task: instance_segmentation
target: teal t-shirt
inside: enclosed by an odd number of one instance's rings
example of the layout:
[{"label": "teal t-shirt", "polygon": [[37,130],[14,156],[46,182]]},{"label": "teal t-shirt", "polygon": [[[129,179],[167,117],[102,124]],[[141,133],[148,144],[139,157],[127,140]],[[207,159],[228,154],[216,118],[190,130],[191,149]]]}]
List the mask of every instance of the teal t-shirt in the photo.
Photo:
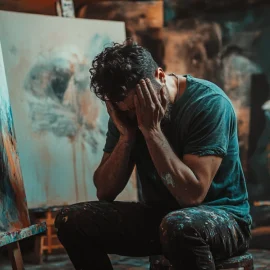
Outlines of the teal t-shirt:
[{"label": "teal t-shirt", "polygon": [[[246,184],[239,156],[239,149],[237,131],[237,119],[231,102],[224,92],[216,85],[208,81],[195,78],[186,74],[187,84],[185,92],[173,105],[171,113],[171,119],[164,131],[164,133],[174,151],[181,160],[185,154],[192,154],[201,156],[212,155],[223,157],[222,162],[213,180],[203,204],[225,210],[232,214],[238,221],[250,225],[251,221]],[[145,141],[140,131],[138,131],[134,148],[132,153],[137,169],[141,186],[143,198],[146,203],[162,203],[173,209],[181,209],[179,205],[163,183],[158,174],[152,161]],[[119,132],[110,118],[108,128],[106,144],[104,150],[106,152],[112,152],[119,138]]]}]

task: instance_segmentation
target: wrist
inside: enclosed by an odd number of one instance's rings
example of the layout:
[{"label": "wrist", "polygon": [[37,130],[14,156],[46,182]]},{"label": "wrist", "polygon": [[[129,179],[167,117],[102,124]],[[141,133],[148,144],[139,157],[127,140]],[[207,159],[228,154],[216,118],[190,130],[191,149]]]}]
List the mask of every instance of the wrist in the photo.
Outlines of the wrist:
[{"label": "wrist", "polygon": [[157,129],[153,129],[146,131],[143,132],[144,137],[146,141],[148,140],[152,140],[156,138],[161,138],[159,137],[163,136],[162,130],[159,128],[155,128]]},{"label": "wrist", "polygon": [[119,139],[120,142],[128,144],[133,145],[135,141],[135,136],[121,135]]}]

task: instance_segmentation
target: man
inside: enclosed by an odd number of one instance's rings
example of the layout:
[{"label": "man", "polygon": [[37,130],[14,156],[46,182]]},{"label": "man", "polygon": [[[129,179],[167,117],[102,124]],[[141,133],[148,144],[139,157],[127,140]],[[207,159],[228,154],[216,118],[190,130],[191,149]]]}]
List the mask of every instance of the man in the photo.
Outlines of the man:
[{"label": "man", "polygon": [[[105,101],[110,117],[104,155],[100,165],[94,175],[94,181],[97,191],[98,202],[79,203],[63,209],[58,215],[56,221],[58,236],[68,253],[76,269],[113,269],[107,254],[116,254],[132,256],[145,256],[163,254],[167,257],[175,269],[215,269],[214,261],[223,259],[243,253],[248,249],[251,222],[246,185],[239,158],[236,117],[231,103],[222,90],[211,82],[194,78],[190,75],[180,76],[173,74],[167,75],[157,65],[148,51],[129,40],[123,44],[116,44],[107,48],[94,59],[91,70],[91,88],[98,97]],[[127,184],[135,164],[142,188],[143,202],[118,202],[114,200]]]}]

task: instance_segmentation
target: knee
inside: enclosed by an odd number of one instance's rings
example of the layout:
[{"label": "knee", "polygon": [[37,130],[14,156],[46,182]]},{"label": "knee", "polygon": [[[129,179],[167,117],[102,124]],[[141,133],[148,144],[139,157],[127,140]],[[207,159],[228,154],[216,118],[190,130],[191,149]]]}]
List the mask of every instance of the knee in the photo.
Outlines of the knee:
[{"label": "knee", "polygon": [[73,206],[68,206],[63,208],[57,213],[54,224],[55,228],[56,228],[58,237],[61,242],[64,241],[65,238],[68,238],[68,235],[72,234],[73,230],[74,232],[75,225],[74,227],[75,221],[75,217],[73,209],[72,210]]},{"label": "knee", "polygon": [[179,222],[180,218],[182,221],[182,217],[180,211],[176,212],[178,213],[173,212],[166,215],[163,219],[160,225],[160,234],[161,242],[167,242],[167,240],[171,238],[171,236],[175,235],[176,232],[181,232],[182,228],[183,227],[181,222]]},{"label": "knee", "polygon": [[54,223],[54,225],[58,232],[59,229],[61,229],[66,225],[68,220],[70,216],[70,208],[68,206],[63,208],[57,213]]},{"label": "knee", "polygon": [[110,207],[109,203],[105,202],[91,201],[93,202],[87,202],[79,203],[64,207],[59,212],[56,217],[55,222],[55,227],[57,231],[59,239],[68,236],[73,235],[77,236],[80,234],[86,234],[90,237],[95,236],[100,233],[100,224],[104,218],[106,208]]},{"label": "knee", "polygon": [[187,243],[188,239],[201,236],[200,235],[199,233],[196,229],[192,221],[192,217],[187,213],[184,210],[174,212],[170,213],[164,217],[160,225],[160,239],[162,244],[166,244],[166,245],[175,241],[182,244]]},{"label": "knee", "polygon": [[93,213],[91,205],[91,201],[86,203],[80,203],[67,206],[63,208],[58,212],[56,217],[55,220],[54,225],[57,231],[57,234],[60,241],[67,239],[65,238],[70,238],[73,236],[78,236],[78,234],[84,227],[85,220],[86,218],[88,222],[87,226],[91,228],[91,222],[89,222],[89,219],[94,219],[93,217],[94,213]]}]

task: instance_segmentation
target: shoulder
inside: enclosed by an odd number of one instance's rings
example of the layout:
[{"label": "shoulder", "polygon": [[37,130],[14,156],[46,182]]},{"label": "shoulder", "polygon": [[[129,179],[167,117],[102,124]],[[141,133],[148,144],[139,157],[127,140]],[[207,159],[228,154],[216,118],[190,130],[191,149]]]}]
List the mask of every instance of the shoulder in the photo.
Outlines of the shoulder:
[{"label": "shoulder", "polygon": [[218,92],[223,92],[223,91],[219,86],[212,82],[205,79],[197,78],[190,75],[186,75],[185,77],[186,77],[188,85],[193,85],[199,87],[197,86],[208,88],[214,90]]},{"label": "shoulder", "polygon": [[227,95],[219,86],[212,82],[206,80],[193,77],[189,75],[187,77],[188,84],[191,89],[191,92],[193,92],[193,96],[194,100],[190,103],[194,103],[195,107],[196,107],[200,104],[201,109],[209,111],[209,106],[212,107],[222,108],[226,107],[231,109],[234,111],[232,102],[231,101]]}]

